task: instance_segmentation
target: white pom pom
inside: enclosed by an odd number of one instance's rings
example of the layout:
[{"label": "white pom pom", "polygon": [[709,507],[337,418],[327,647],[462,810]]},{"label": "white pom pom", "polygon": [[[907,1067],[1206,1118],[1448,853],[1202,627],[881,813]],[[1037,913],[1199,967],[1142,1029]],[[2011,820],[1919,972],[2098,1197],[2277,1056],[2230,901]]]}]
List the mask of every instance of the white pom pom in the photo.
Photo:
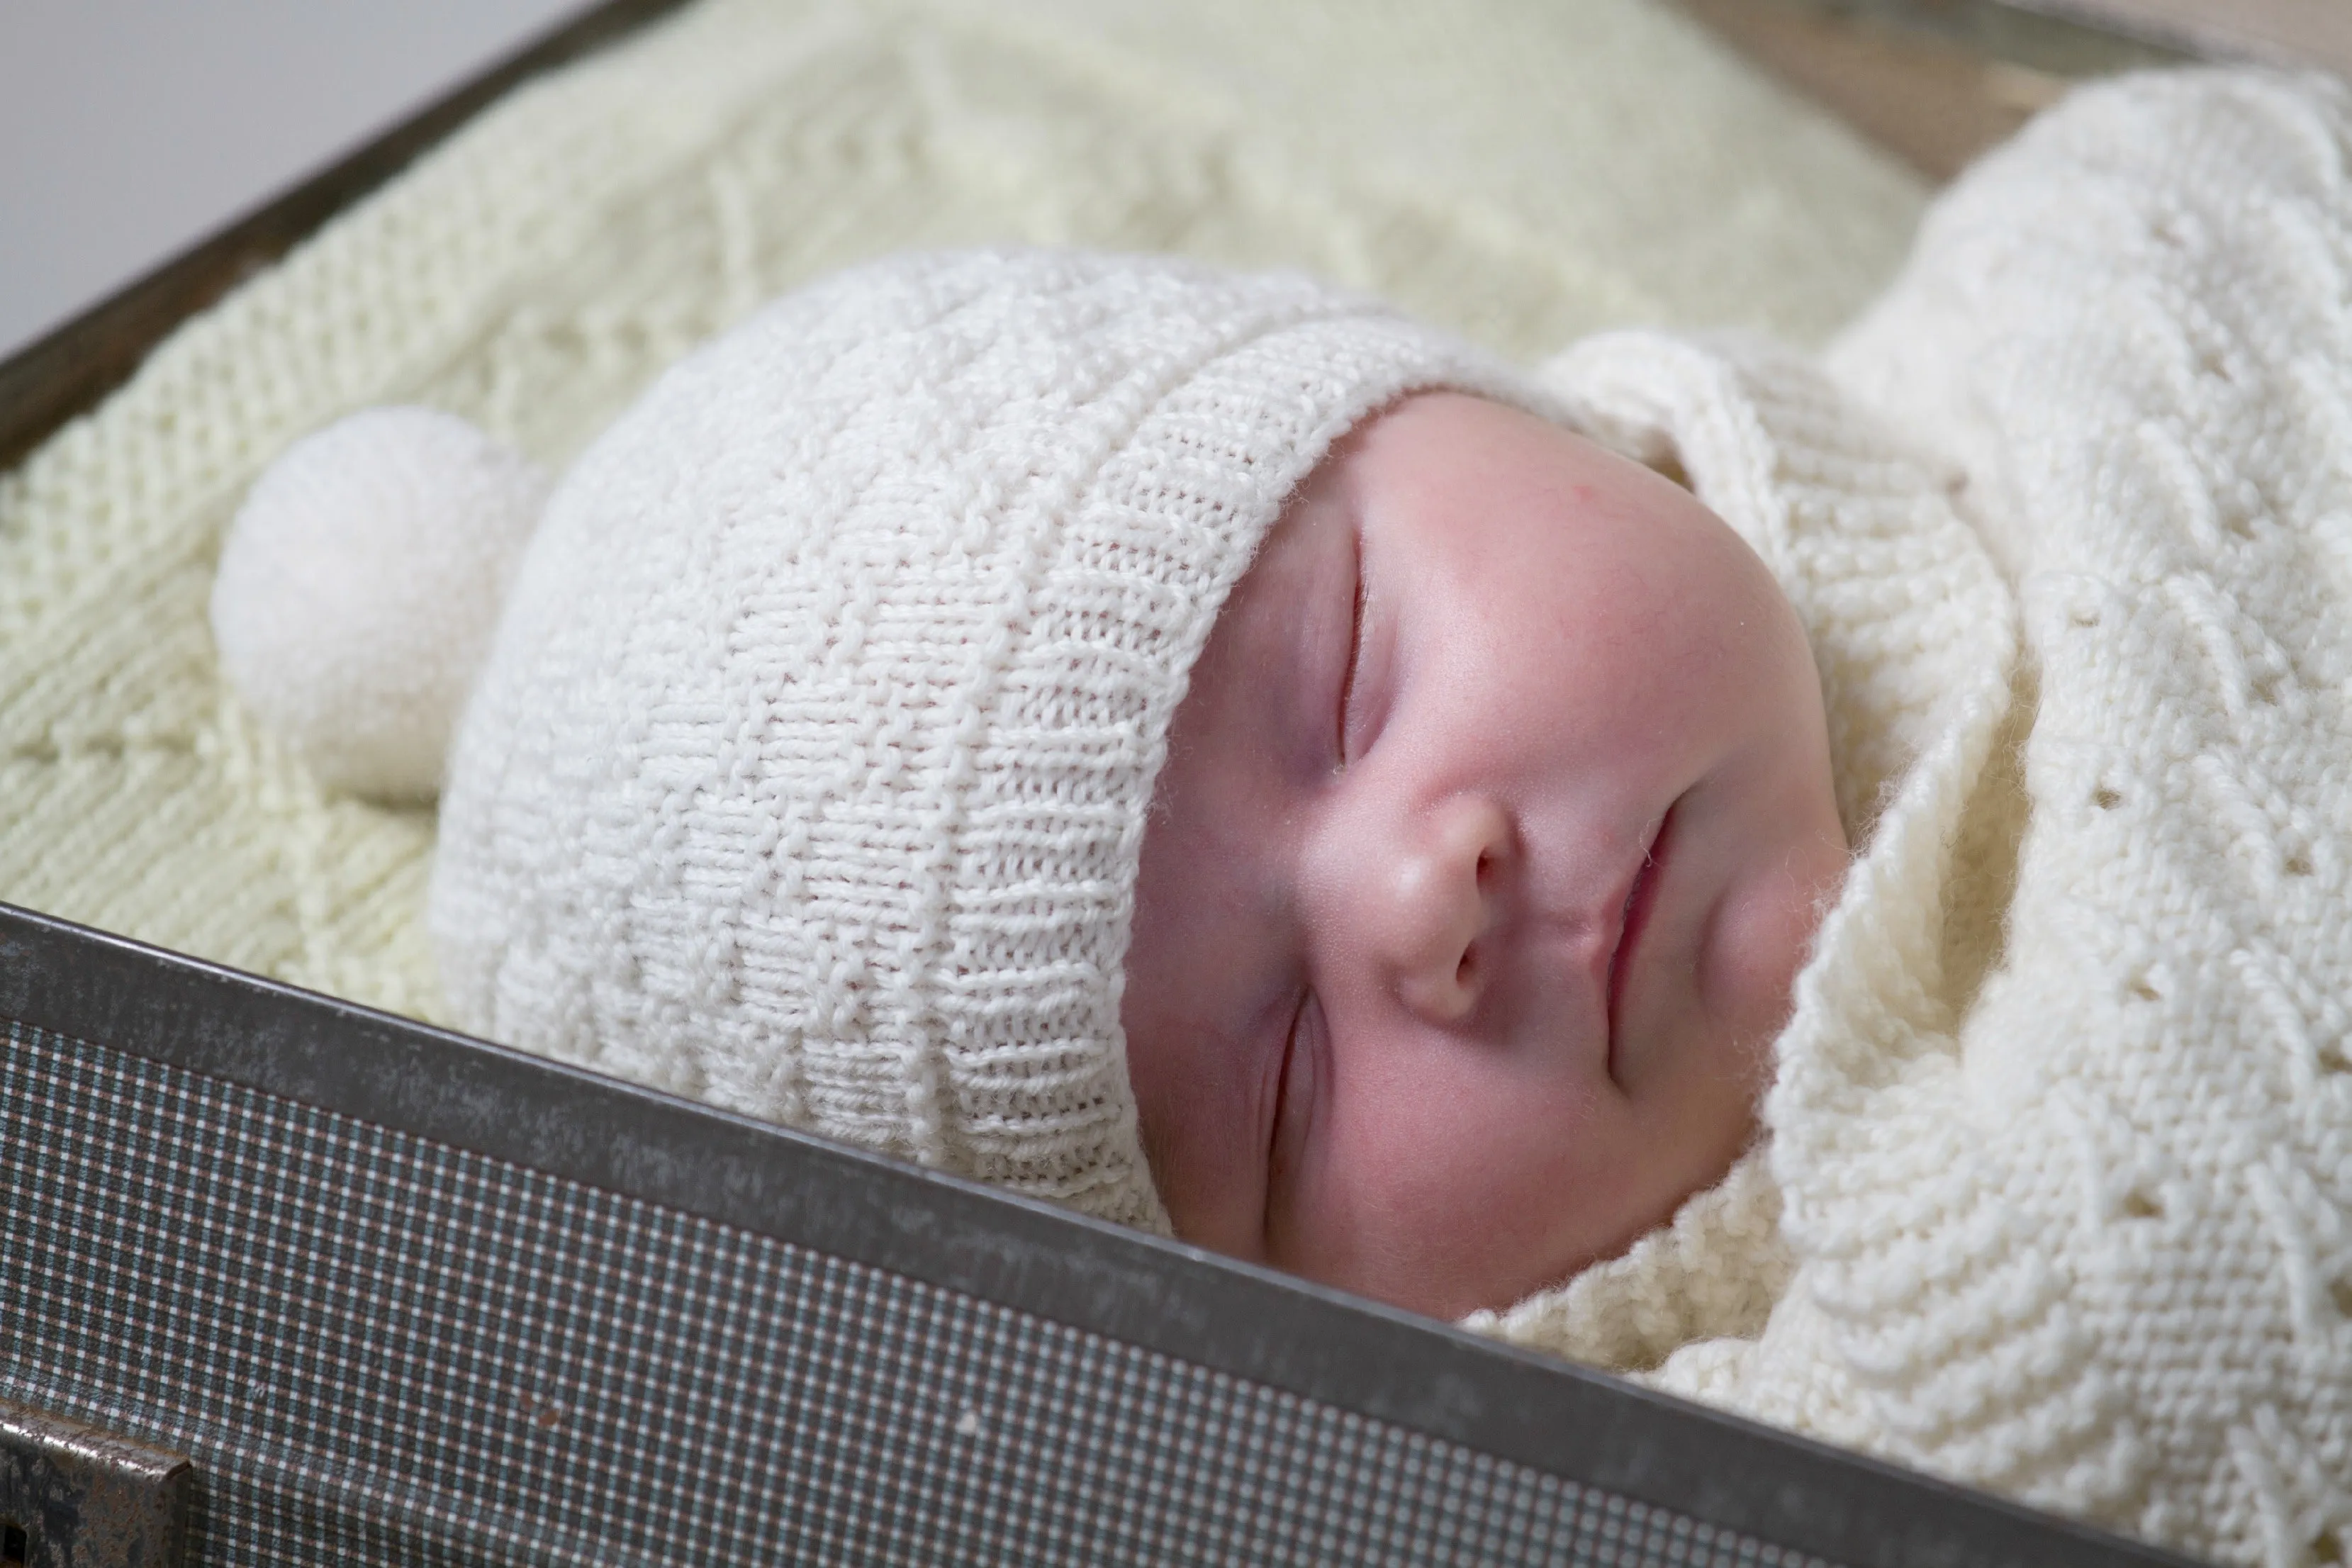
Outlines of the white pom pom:
[{"label": "white pom pom", "polygon": [[427,408],[387,407],[360,412],[293,445],[258,479],[232,525],[222,553],[210,605],[224,675],[257,718],[293,745],[326,784],[384,800],[426,799],[437,793],[450,733],[494,632],[505,592],[548,492],[545,472],[462,419]]}]

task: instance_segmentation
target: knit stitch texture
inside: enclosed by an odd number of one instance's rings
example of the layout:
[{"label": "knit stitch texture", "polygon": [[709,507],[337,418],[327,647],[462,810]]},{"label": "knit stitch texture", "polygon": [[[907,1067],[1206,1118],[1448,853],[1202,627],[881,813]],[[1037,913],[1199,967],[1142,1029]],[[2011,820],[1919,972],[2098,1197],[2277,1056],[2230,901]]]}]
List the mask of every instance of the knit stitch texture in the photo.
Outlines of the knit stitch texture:
[{"label": "knit stitch texture", "polygon": [[[2239,72],[2144,78],[2083,92],[1968,176],[1932,213],[1906,273],[1830,357],[1832,378],[1739,355],[1682,362],[1654,353],[1646,432],[1752,540],[1813,556],[1791,586],[1822,652],[1834,708],[1847,668],[1916,668],[1924,704],[1883,689],[1911,754],[1804,972],[1766,1110],[1769,1147],[1674,1227],[1622,1259],[1483,1327],[1650,1373],[1658,1384],[2224,1562],[2286,1568],[2352,1559],[2352,95],[2340,83]],[[1649,1332],[1614,1335],[1602,1319],[1631,1310]],[[1915,549],[1880,526],[1899,507]],[[1582,358],[1561,369],[1571,388],[1594,379]]]},{"label": "knit stitch texture", "polygon": [[1894,268],[1920,204],[1916,184],[1675,16],[1633,0],[1466,0],[1453,5],[1203,0],[1106,6],[1086,0],[707,0],[612,51],[531,84],[163,345],[131,384],[0,481],[0,897],[374,1005],[432,1016],[438,990],[422,915],[434,818],[332,793],[222,689],[204,613],[221,530],[257,473],[290,441],[365,405],[418,402],[462,414],[552,468],[568,460],[664,367],[764,301],[819,274],[906,246],[1066,242],[1312,270],[1524,359],[1610,322],[1738,321],[1811,340],[1843,320]]},{"label": "knit stitch texture", "polygon": [[1239,273],[1171,258],[1002,248],[905,254],[851,269],[788,296],[677,366],[572,466],[533,536],[449,762],[430,914],[452,1015],[472,1032],[1144,1227],[1168,1228],[1139,1142],[1118,1009],[1146,813],[1191,667],[1268,529],[1334,440],[1400,395],[1442,386],[1550,412],[1526,379],[1459,340],[1296,273]]}]

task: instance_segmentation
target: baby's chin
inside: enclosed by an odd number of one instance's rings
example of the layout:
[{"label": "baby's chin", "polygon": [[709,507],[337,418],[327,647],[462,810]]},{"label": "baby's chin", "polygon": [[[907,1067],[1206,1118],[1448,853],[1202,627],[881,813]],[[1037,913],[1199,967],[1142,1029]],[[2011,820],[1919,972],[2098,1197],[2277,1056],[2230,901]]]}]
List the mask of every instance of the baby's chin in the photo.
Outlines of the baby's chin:
[{"label": "baby's chin", "polygon": [[1751,858],[1703,909],[1704,933],[1695,936],[1694,983],[1664,990],[1664,1007],[1633,1023],[1647,1026],[1649,1036],[1625,1052],[1622,1082],[1650,1178],[1620,1194],[1621,1227],[1602,1245],[1559,1255],[1533,1274],[1499,1268],[1471,1309],[1503,1310],[1534,1295],[1561,1287],[1587,1269],[1622,1256],[1641,1238],[1670,1222],[1689,1200],[1722,1182],[1761,1131],[1760,1105],[1774,1071],[1777,1040],[1789,1020],[1793,983],[1811,953],[1817,925],[1850,862],[1832,814],[1828,834],[1813,826],[1799,842]]},{"label": "baby's chin", "polygon": [[[1422,1227],[1393,1224],[1381,1227],[1391,1246],[1360,1252],[1336,1268],[1306,1268],[1308,1276],[1435,1318],[1455,1320],[1480,1310],[1501,1310],[1567,1283],[1589,1268],[1621,1256],[1649,1233],[1668,1223],[1691,1197],[1718,1184],[1753,1142],[1769,1053],[1740,1049],[1737,1064],[1694,1069],[1706,1080],[1697,1091],[1605,1126],[1562,1128],[1559,1136],[1588,1150],[1603,1142],[1612,1152],[1607,1163],[1565,1162],[1544,1183],[1490,1193],[1475,1224],[1457,1223],[1436,1237]],[[1507,1158],[1507,1149],[1489,1144],[1494,1158]]]}]

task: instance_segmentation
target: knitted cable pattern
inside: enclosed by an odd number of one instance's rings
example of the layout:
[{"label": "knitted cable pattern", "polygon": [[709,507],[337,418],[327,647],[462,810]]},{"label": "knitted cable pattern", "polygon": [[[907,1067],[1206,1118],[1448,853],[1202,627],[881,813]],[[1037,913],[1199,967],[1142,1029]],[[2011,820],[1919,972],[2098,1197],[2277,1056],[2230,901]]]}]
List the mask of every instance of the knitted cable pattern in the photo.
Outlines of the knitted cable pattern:
[{"label": "knitted cable pattern", "polygon": [[[1814,365],[1761,342],[1696,343],[1649,332],[1601,334],[1546,363],[1541,375],[1583,428],[1634,458],[1679,475],[1765,559],[1805,626],[1822,675],[1839,808],[1852,843],[1865,846],[1821,933],[1803,985],[1879,965],[1904,975],[1903,1027],[1933,1030],[1958,1015],[1997,939],[2002,858],[1982,848],[2020,826],[2013,794],[2000,789],[1997,759],[2016,651],[2014,605],[1988,552],[1952,505],[1950,475],[1856,412]],[[1562,1355],[1627,1371],[1650,1371],[1690,1342],[1760,1332],[1794,1269],[1770,1149],[1759,1149],[1625,1254],[1502,1313],[1474,1314],[1467,1326]],[[1946,890],[1923,901],[1891,891],[1909,885]]]},{"label": "knitted cable pattern", "polygon": [[1459,340],[1307,279],[1071,249],[909,252],[845,271],[783,299],[668,372],[560,481],[527,551],[447,768],[429,914],[452,1015],[475,1033],[1139,1226],[1167,1229],[1138,1136],[1118,1009],[1145,816],[1192,661],[1286,498],[1349,428],[1408,392],[1444,386],[1550,413],[1539,391]]},{"label": "knitted cable pattern", "polygon": [[432,1016],[438,989],[422,916],[434,818],[331,793],[222,690],[204,614],[219,533],[251,481],[288,442],[364,405],[416,401],[459,413],[551,466],[561,465],[668,363],[768,299],[816,275],[898,247],[1022,241],[1184,252],[1241,266],[1291,265],[1378,294],[1521,358],[1616,321],[1740,321],[1811,339],[1827,331],[1894,268],[1920,202],[1916,184],[1674,16],[1632,0],[1471,0],[1451,6],[1222,0],[1104,7],[1084,0],[706,0],[617,48],[533,83],[176,335],[101,410],[65,429],[0,482],[0,897],[359,1000]]},{"label": "knitted cable pattern", "polygon": [[[1912,449],[1958,462],[1962,506],[2014,585],[2022,658],[2007,683],[1990,646],[1949,664],[1943,686],[1977,694],[1902,779],[1803,975],[1767,1113],[1785,1258],[1740,1232],[1686,1276],[1778,1268],[1789,1280],[1761,1329],[1728,1320],[1665,1355],[1658,1384],[2223,1562],[2291,1568],[2352,1558],[2352,96],[2341,83],[2234,71],[2141,79],[2083,92],[1969,176],[1933,213],[1907,272],[1832,357],[1849,432],[1892,420]],[[1889,579],[1841,640],[1874,658],[1950,627],[1951,600]],[[1794,433],[1785,397],[1753,381],[1709,416]],[[1935,489],[1933,456],[1906,478],[1895,463],[1843,470],[1836,490]],[[1768,479],[1794,503],[1823,469],[1792,445]],[[1992,909],[1991,949],[1965,934]],[[1512,1317],[1531,1334],[1544,1316],[1535,1302]],[[1834,668],[1840,635],[1816,620]]]}]

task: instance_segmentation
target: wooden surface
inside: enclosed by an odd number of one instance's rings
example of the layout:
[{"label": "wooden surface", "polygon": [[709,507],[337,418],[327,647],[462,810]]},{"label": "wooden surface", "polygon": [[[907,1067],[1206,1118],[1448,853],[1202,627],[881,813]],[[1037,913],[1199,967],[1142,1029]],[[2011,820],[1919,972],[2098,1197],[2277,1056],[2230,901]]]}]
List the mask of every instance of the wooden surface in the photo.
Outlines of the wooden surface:
[{"label": "wooden surface", "polygon": [[1935,181],[1944,182],[2082,78],[2184,58],[2175,48],[1979,0],[1672,0],[1745,54],[1829,108],[1869,138]]},{"label": "wooden surface", "polygon": [[2171,41],[2200,54],[2252,58],[2315,65],[2352,78],[2352,0],[2015,0],[2036,9]]}]

